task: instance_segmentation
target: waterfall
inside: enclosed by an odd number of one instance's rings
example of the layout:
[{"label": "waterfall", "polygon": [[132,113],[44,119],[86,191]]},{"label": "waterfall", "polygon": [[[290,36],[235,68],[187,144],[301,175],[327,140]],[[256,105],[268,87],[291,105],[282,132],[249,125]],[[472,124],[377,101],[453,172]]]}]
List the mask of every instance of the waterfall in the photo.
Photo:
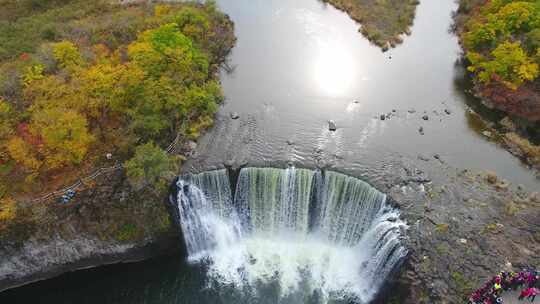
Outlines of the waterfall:
[{"label": "waterfall", "polygon": [[206,172],[201,174],[186,176],[185,179],[179,179],[177,183],[178,191],[177,203],[178,213],[187,250],[190,259],[195,260],[206,257],[208,252],[217,248],[226,247],[236,242],[240,239],[241,231],[238,221],[228,221],[227,218],[232,219],[236,216],[232,207],[231,196],[228,178],[225,169],[220,171]]},{"label": "waterfall", "polygon": [[313,177],[313,171],[302,169],[281,169],[269,168],[265,169],[255,168],[248,168],[241,170],[236,190],[237,195],[235,201],[244,220],[245,227],[258,232],[277,233],[283,230],[297,231],[304,234],[308,232],[310,202]]},{"label": "waterfall", "polygon": [[373,221],[385,205],[386,196],[366,183],[358,179],[338,173],[332,172],[326,172],[323,185],[322,196],[319,206],[319,212],[316,225],[331,241],[341,244],[351,246],[356,244],[367,229],[370,228]]},{"label": "waterfall", "polygon": [[307,294],[318,294],[324,302],[331,300],[342,300],[366,303],[370,301],[393,270],[403,259],[407,252],[401,241],[402,232],[406,226],[399,218],[399,212],[387,204],[385,195],[361,180],[339,173],[328,171],[323,172],[304,169],[244,168],[239,173],[234,199],[231,193],[230,180],[226,169],[181,177],[177,182],[178,192],[177,203],[179,218],[190,261],[207,261],[209,283],[236,287],[252,291],[262,284],[278,283],[283,299],[295,295],[302,291]]}]

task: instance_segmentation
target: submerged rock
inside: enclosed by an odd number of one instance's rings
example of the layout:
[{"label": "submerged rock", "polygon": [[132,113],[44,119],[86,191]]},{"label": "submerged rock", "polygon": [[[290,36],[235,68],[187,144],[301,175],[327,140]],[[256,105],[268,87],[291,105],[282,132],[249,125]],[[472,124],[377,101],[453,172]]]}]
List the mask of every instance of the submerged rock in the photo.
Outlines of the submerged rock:
[{"label": "submerged rock", "polygon": [[383,121],[386,119],[386,115],[385,114],[381,114],[380,116],[380,120],[384,120]]},{"label": "submerged rock", "polygon": [[421,135],[424,135],[424,128],[422,127],[420,127],[419,130],[418,130]]},{"label": "submerged rock", "polygon": [[488,183],[493,184],[497,183],[498,179],[497,175],[496,174],[492,172],[488,172],[486,175],[486,181],[487,179]]},{"label": "submerged rock", "polygon": [[428,115],[424,115],[423,114],[422,119],[426,121],[429,120],[429,116]]},{"label": "submerged rock", "polygon": [[418,159],[423,160],[421,161],[426,161],[426,162],[430,160],[427,156],[420,154],[418,155]]},{"label": "submerged rock", "polygon": [[332,131],[336,131],[337,129],[337,127],[334,121],[332,120],[331,119],[328,123],[329,130]]},{"label": "submerged rock", "polygon": [[451,110],[447,109],[445,109],[444,112],[448,115],[450,115],[452,113]]}]

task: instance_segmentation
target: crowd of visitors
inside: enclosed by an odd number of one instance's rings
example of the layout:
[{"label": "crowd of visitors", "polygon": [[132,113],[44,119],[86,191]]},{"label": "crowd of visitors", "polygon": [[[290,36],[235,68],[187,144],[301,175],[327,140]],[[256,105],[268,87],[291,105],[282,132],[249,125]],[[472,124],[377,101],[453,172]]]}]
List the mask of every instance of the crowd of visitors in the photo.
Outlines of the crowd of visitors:
[{"label": "crowd of visitors", "polygon": [[540,293],[540,272],[536,270],[524,270],[519,272],[501,272],[495,276],[472,294],[469,299],[469,304],[499,304],[503,303],[502,293],[511,290],[520,290],[519,300],[534,302],[536,295]]}]

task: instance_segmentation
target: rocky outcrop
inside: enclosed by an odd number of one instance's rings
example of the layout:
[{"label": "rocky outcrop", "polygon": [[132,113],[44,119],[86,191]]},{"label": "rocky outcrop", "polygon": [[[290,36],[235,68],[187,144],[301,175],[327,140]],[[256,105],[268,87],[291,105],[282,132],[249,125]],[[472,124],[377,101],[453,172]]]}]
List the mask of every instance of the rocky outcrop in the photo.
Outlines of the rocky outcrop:
[{"label": "rocky outcrop", "polygon": [[410,251],[409,258],[397,278],[395,299],[400,299],[399,303],[463,303],[463,298],[493,275],[502,270],[515,270],[524,267],[538,267],[540,262],[540,195],[536,193],[529,194],[521,190],[512,190],[506,182],[495,177],[490,173],[477,174],[466,171],[461,171],[449,177],[445,183],[431,183],[427,184],[415,183],[392,187],[389,191],[401,207],[403,216],[409,224],[408,245]]},{"label": "rocky outcrop", "polygon": [[25,242],[23,246],[19,248],[14,247],[4,248],[0,251],[0,291],[37,281],[49,278],[68,272],[110,264],[134,262],[143,260],[167,253],[178,252],[179,248],[177,238],[173,236],[162,236],[158,238],[150,238],[140,242],[120,242],[99,240],[92,236],[82,235],[72,239],[66,239],[56,236],[48,240],[42,240],[32,239]]},{"label": "rocky outcrop", "polygon": [[108,264],[138,261],[170,253],[181,254],[181,241],[171,223],[166,202],[167,191],[155,192],[151,189],[136,191],[130,187],[121,171],[99,178],[95,185],[77,193],[67,205],[55,200],[25,206],[27,213],[35,224],[29,238],[17,241],[2,239],[0,249],[0,291],[58,275],[66,272]]}]

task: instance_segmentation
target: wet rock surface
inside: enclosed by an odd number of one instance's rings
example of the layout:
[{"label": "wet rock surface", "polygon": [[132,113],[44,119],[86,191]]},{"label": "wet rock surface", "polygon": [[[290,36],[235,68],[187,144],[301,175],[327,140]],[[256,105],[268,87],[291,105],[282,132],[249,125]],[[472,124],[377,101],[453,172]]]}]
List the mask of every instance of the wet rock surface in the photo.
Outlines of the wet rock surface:
[{"label": "wet rock surface", "polygon": [[451,174],[452,169],[447,169],[448,178],[444,183],[436,182],[421,185],[395,186],[389,189],[388,193],[396,200],[402,211],[402,216],[409,222],[408,241],[410,255],[406,265],[398,277],[398,289],[403,291],[401,298],[407,299],[401,303],[463,303],[463,297],[500,270],[505,269],[509,263],[515,268],[528,267],[538,267],[540,262],[540,205],[526,193],[509,187],[497,187],[490,174],[459,171]]}]

